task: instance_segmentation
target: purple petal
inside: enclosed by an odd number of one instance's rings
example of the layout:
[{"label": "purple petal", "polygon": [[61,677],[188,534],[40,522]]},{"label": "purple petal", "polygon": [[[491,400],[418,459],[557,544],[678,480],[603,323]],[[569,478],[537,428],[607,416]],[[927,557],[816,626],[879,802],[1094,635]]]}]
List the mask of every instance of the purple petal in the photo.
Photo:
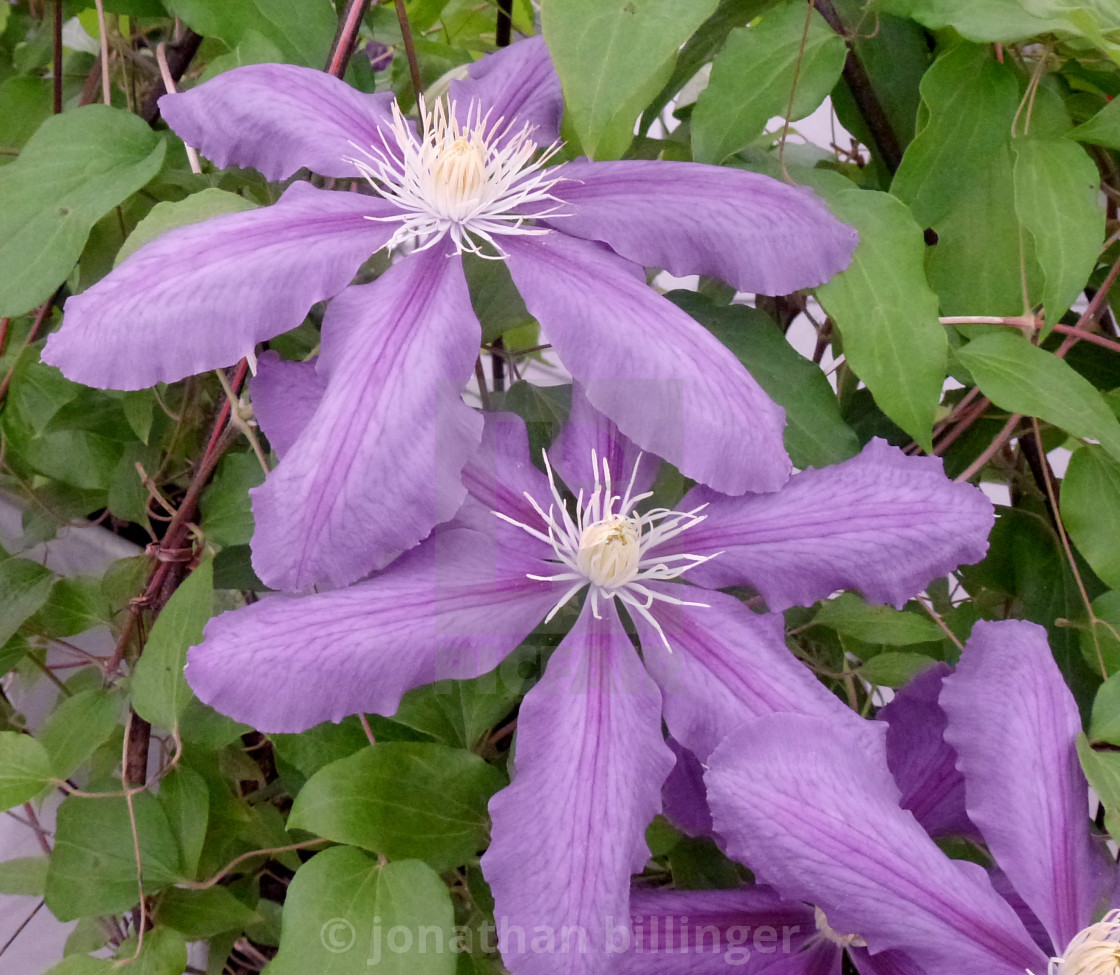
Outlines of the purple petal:
[{"label": "purple petal", "polygon": [[1022,975],[1026,968],[1041,974],[1047,963],[1008,904],[996,894],[981,867],[950,860],[936,846],[910,813],[898,807],[900,793],[888,769],[883,740],[851,725],[798,715],[779,714],[753,720],[732,734],[710,757],[707,780],[714,821],[731,855],[750,865],[758,877],[787,896],[819,905],[834,930],[863,937],[871,951],[903,950],[928,972],[951,972],[955,975]]},{"label": "purple petal", "polygon": [[680,598],[708,604],[702,607],[673,605],[659,600],[651,608],[672,649],[668,651],[654,628],[637,613],[632,613],[648,668],[663,690],[665,719],[671,734],[703,762],[724,737],[748,719],[778,711],[825,716],[837,721],[856,720],[850,710],[812,675],[785,646],[783,619],[775,614],[755,615],[734,597],[675,584],[657,584],[648,588]]},{"label": "purple petal", "polygon": [[303,597],[277,595],[214,618],[206,627],[203,644],[190,649],[186,677],[201,701],[264,732],[297,732],[362,711],[391,715],[408,689],[440,679],[474,677],[491,669],[537,625],[556,598],[552,585],[525,579],[526,566],[516,552],[498,552],[489,538],[467,530],[449,530],[434,537],[370,580],[346,589]]},{"label": "purple petal", "polygon": [[[643,452],[619,431],[616,425],[593,407],[578,384],[573,385],[571,410],[568,421],[549,452],[550,461],[570,490],[577,495],[582,490],[589,496],[596,482],[602,475],[602,463],[607,462],[614,484],[614,492],[621,495],[634,475],[633,494],[649,491],[657,475],[659,464],[658,458]],[[592,466],[592,451],[598,459],[598,472]],[[635,475],[635,467],[640,458],[640,466]]]},{"label": "purple petal", "polygon": [[821,284],[848,266],[859,239],[855,230],[834,218],[823,202],[809,188],[791,186],[757,173],[725,167],[666,161],[579,162],[567,163],[561,170],[566,179],[555,187],[554,196],[578,208],[573,215],[558,216],[547,221],[560,232],[607,243],[617,253],[644,266],[663,268],[678,276],[698,273],[717,277],[744,291],[777,296]]},{"label": "purple petal", "polygon": [[635,276],[634,266],[595,244],[554,233],[542,236],[507,236],[508,266],[530,312],[537,318],[562,360],[582,387],[590,403],[616,423],[622,433],[643,448],[671,462],[687,476],[730,494],[776,490],[788,478],[789,462],[783,444],[784,411],[771,401],[733,355],[706,330]]},{"label": "purple petal", "polygon": [[233,165],[257,169],[271,180],[285,179],[304,166],[324,176],[361,178],[353,164],[343,160],[356,154],[355,147],[384,146],[379,129],[387,131],[391,123],[392,93],[366,94],[321,71],[292,65],[261,64],[232,69],[185,93],[164,95],[158,103],[164,119],[187,144],[196,147],[220,169]]},{"label": "purple petal", "polygon": [[612,972],[619,975],[716,975],[730,971],[756,975],[839,975],[840,953],[836,945],[818,943],[813,910],[802,904],[786,902],[770,889],[756,886],[739,890],[700,891],[634,890],[631,896],[632,933],[629,946]]},{"label": "purple petal", "polygon": [[1115,867],[1106,862],[1104,844],[1094,844],[1090,836],[1087,786],[1076,752],[1076,740],[1082,729],[1078,709],[1051,655],[1044,629],[1030,622],[1008,621],[976,623],[955,674],[945,679],[940,701],[949,721],[945,737],[958,754],[958,767],[964,773],[968,814],[979,828],[999,866],[1049,932],[1059,954],[1078,931],[1092,921],[1102,898],[1116,881]]},{"label": "purple petal", "polygon": [[322,400],[326,386],[324,378],[318,373],[315,361],[299,362],[281,360],[276,352],[270,351],[260,356],[256,375],[250,380],[250,390],[254,416],[278,456],[284,456],[307,426]]},{"label": "purple petal", "polygon": [[929,975],[928,971],[921,967],[902,951],[887,951],[873,955],[864,948],[852,946],[847,950],[859,975]]},{"label": "purple petal", "polygon": [[[455,517],[455,522],[491,534],[503,524],[493,513],[498,512],[522,524],[543,531],[544,523],[525,497],[530,494],[546,511],[551,503],[551,491],[546,476],[530,462],[528,436],[524,420],[513,413],[486,413],[484,417],[482,441],[463,469],[462,479],[469,496]],[[519,544],[543,559],[553,557],[552,547],[522,531]]]},{"label": "purple petal", "polygon": [[[512,784],[490,800],[493,842],[482,859],[482,869],[494,893],[496,921],[505,965],[516,975],[600,975],[614,927],[628,928],[630,875],[642,870],[649,855],[643,832],[660,808],[660,788],[674,761],[662,737],[660,695],[645,671],[609,602],[597,621],[586,604],[578,622],[551,657],[542,681],[528,693],[520,709]],[[548,935],[555,939],[551,949],[542,940],[534,951],[533,938]]]},{"label": "purple petal", "polygon": [[774,612],[796,605],[809,605],[838,589],[856,588],[871,602],[890,603],[899,607],[933,579],[983,557],[994,516],[992,504],[978,488],[946,479],[940,458],[906,456],[898,449],[876,438],[857,457],[826,468],[806,470],[792,478],[783,490],[775,494],[729,498],[698,487],[680,503],[683,510],[707,502],[706,521],[678,537],[675,550],[725,553],[689,572],[689,581],[716,588],[747,585],[758,589]]},{"label": "purple petal", "polygon": [[383,202],[356,194],[320,191],[305,183],[295,183],[272,207],[222,216],[171,231],[138,250],[102,281],[66,302],[63,329],[50,336],[42,357],[74,381],[105,388],[137,389],[232,364],[253,351],[255,344],[298,326],[313,303],[334,296],[349,283],[360,266],[391,237],[392,226],[365,219],[387,209]]},{"label": "purple petal", "polygon": [[533,138],[538,145],[548,146],[558,139],[563,106],[560,80],[552,64],[543,36],[538,36],[520,41],[482,58],[468,68],[469,79],[452,81],[449,86],[449,97],[454,102],[459,120],[465,120],[467,111],[472,103],[481,106],[484,115],[489,110],[491,119],[496,125],[500,119],[513,127],[510,134],[516,134],[527,123],[535,127]]},{"label": "purple petal", "polygon": [[901,805],[912,812],[928,833],[934,837],[952,835],[980,838],[965,809],[964,778],[956,767],[957,755],[943,738],[947,720],[938,702],[943,678],[952,671],[946,664],[935,664],[908,682],[877,715],[888,724],[886,736],[888,764],[902,793]]},{"label": "purple petal", "polygon": [[704,768],[697,757],[674,739],[670,738],[668,743],[676,758],[676,762],[662,789],[663,813],[676,828],[687,835],[695,837],[709,836],[712,832],[711,814],[707,804],[706,791],[703,779]]},{"label": "purple petal", "polygon": [[461,263],[433,248],[402,259],[373,284],[349,288],[330,305],[323,322],[323,344],[319,367],[326,381],[326,392],[304,431],[263,485],[251,491],[256,528],[253,543],[253,565],[261,579],[272,587],[296,592],[315,584],[344,585],[382,566],[429,534],[434,525],[452,518],[466,495],[459,474],[479,442],[483,418],[460,399],[480,344],[480,329],[472,310]]}]

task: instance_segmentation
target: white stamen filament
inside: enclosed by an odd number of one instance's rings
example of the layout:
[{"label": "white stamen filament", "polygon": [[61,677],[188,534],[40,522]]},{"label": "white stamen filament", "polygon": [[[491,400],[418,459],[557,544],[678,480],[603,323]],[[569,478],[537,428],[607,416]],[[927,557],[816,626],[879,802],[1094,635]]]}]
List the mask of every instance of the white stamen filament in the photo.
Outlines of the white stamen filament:
[{"label": "white stamen filament", "polygon": [[861,936],[853,934],[841,935],[829,925],[826,914],[818,907],[814,907],[815,926],[818,932],[822,937],[842,948],[853,947],[866,947],[867,943]]},{"label": "white stamen filament", "polygon": [[1063,955],[1049,960],[1048,975],[1120,975],[1120,910],[1112,910],[1101,921],[1084,929],[1073,938]]},{"label": "white stamen filament", "polygon": [[[469,106],[464,124],[456,117],[455,106],[438,99],[430,109],[421,98],[419,109],[421,121],[419,137],[394,103],[391,130],[385,134],[389,150],[352,144],[360,156],[347,158],[379,195],[397,205],[401,213],[366,219],[401,223],[388,244],[389,249],[409,241],[422,251],[449,235],[458,253],[467,252],[495,260],[506,256],[495,239],[503,235],[540,235],[549,230],[525,223],[536,218],[561,215],[565,205],[550,193],[561,178],[542,168],[562,145],[557,141],[538,154],[538,145],[531,137],[535,126],[527,123],[517,133],[499,117],[493,124],[476,103]],[[484,243],[495,253],[483,253]]]},{"label": "white stamen filament", "polygon": [[585,504],[582,490],[577,500],[575,519],[568,511],[546,454],[544,458],[553,500],[546,513],[528,492],[525,497],[544,524],[544,532],[496,511],[492,513],[552,546],[558,571],[549,575],[528,575],[532,580],[554,582],[572,582],[546,616],[546,623],[584,587],[590,585],[589,599],[594,617],[600,619],[599,598],[617,598],[649,622],[671,653],[671,647],[660,625],[649,609],[657,601],[686,606],[707,607],[706,603],[686,601],[646,587],[641,583],[675,579],[687,570],[722,554],[647,556],[650,550],[703,521],[705,504],[685,513],[659,508],[640,514],[633,510],[638,503],[651,496],[651,492],[633,494],[640,456],[636,464],[624,494],[615,495],[609,465],[592,451],[592,463],[597,482]]}]

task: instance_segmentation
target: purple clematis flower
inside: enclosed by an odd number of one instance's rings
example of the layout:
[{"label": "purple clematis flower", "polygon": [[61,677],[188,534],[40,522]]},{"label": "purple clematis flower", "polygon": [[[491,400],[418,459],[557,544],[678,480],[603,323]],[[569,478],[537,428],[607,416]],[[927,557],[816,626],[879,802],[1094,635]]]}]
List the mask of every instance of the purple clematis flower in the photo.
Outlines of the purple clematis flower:
[{"label": "purple clematis flower", "polygon": [[955,674],[944,679],[939,701],[946,719],[945,738],[964,778],[967,814],[982,835],[1000,871],[992,875],[974,863],[951,860],[933,842],[911,813],[900,807],[901,791],[889,771],[885,743],[856,735],[851,727],[804,716],[781,715],[753,720],[727,739],[711,756],[707,780],[715,824],[731,851],[786,897],[808,900],[822,908],[831,922],[864,938],[871,952],[904,952],[922,972],[967,975],[1096,975],[1116,971],[1120,942],[1118,874],[1102,839],[1090,831],[1087,787],[1074,746],[1082,727],[1076,706],[1053,660],[1042,629],[1028,622],[978,622]]},{"label": "purple clematis flower", "polygon": [[[512,784],[491,800],[492,842],[481,863],[493,890],[507,964],[519,975],[602,973],[611,927],[627,916],[628,880],[648,859],[643,830],[661,807],[660,789],[675,761],[662,732],[662,719],[681,746],[703,760],[728,732],[752,716],[780,711],[860,722],[786,649],[780,615],[756,615],[731,595],[683,584],[726,560],[713,585],[754,585],[778,608],[850,585],[894,601],[960,562],[981,557],[992,520],[992,506],[976,488],[947,481],[936,458],[911,458],[879,442],[843,465],[800,473],[779,493],[722,499],[703,487],[690,492],[677,510],[642,508],[658,467],[575,390],[570,421],[552,447],[547,476],[530,463],[524,422],[508,414],[488,414],[481,447],[463,469],[469,496],[453,522],[372,578],[347,589],[303,597],[275,596],[210,621],[202,645],[191,649],[186,675],[201,700],[264,731],[297,731],[358,712],[394,713],[405,690],[439,678],[476,676],[492,668],[541,622],[585,590],[588,594],[578,618],[520,707]],[[536,930],[557,931],[581,931],[584,949],[552,954],[530,951]],[[618,615],[622,605],[638,633],[640,658]],[[578,498],[574,510],[566,504],[556,474]],[[308,372],[308,364],[283,364],[285,372]]]},{"label": "purple clematis flower", "polygon": [[[483,420],[460,401],[482,341],[463,272],[462,252],[504,260],[529,309],[590,399],[639,445],[671,461],[685,474],[728,494],[777,489],[790,474],[782,439],[783,415],[724,345],[645,283],[643,266],[714,275],[742,290],[776,295],[819,284],[849,264],[856,233],[836,220],[810,191],[737,169],[660,161],[576,162],[545,168],[556,150],[562,104],[560,85],[542,38],[533,38],[482,59],[450,87],[449,100],[422,105],[418,133],[387,94],[366,95],[321,72],[285,65],[248,65],[160,102],[164,119],[218,165],[252,166],[276,181],[306,167],[322,175],[368,182],[372,194],[321,190],[297,181],[273,206],[172,231],[138,251],[102,281],[67,302],[64,327],[50,338],[42,357],[74,380],[94,386],[131,389],[174,380],[252,356],[257,344],[299,325],[312,304],[333,297],[323,322],[319,372],[326,391],[302,435],[254,496],[254,568],[268,585],[297,592],[315,584],[344,585],[386,564],[454,515],[465,495],[458,474],[478,445]],[[369,256],[388,246],[400,259],[372,284],[349,285]]]}]

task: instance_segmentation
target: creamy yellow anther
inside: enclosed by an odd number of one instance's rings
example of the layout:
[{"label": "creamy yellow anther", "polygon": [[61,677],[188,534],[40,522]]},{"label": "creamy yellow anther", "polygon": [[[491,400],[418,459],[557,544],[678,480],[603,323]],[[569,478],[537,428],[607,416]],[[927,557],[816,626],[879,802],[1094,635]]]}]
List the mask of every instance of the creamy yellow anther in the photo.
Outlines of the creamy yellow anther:
[{"label": "creamy yellow anther", "polygon": [[577,555],[577,564],[580,570],[591,583],[608,590],[614,589],[631,581],[637,576],[641,557],[640,526],[632,517],[610,517],[585,528],[581,533]]},{"label": "creamy yellow anther", "polygon": [[1049,967],[1049,975],[1120,975],[1120,911],[1111,911],[1099,922],[1086,928],[1073,938],[1063,956],[1051,959]]}]

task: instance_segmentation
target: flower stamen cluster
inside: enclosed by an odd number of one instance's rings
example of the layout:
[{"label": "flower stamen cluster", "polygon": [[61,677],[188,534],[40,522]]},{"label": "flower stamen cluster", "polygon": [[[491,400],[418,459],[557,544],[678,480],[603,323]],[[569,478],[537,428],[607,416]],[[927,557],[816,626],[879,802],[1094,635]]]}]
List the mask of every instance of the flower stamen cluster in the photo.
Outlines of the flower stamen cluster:
[{"label": "flower stamen cluster", "polygon": [[[471,104],[461,124],[453,104],[438,99],[430,109],[421,97],[419,108],[421,122],[419,136],[394,102],[391,131],[386,136],[386,145],[398,150],[353,145],[361,157],[347,158],[380,196],[398,206],[400,213],[366,219],[401,223],[388,244],[389,249],[410,242],[423,251],[449,235],[458,253],[467,252],[493,260],[506,257],[495,238],[504,235],[542,235],[549,230],[526,223],[536,218],[559,215],[565,206],[551,194],[551,188],[562,179],[543,168],[563,145],[557,141],[538,154],[538,146],[531,136],[536,126],[527,123],[517,132],[501,118],[493,122],[477,103]],[[485,243],[494,253],[482,251]]]},{"label": "flower stamen cluster", "polygon": [[655,601],[706,608],[708,604],[683,600],[649,588],[645,583],[676,579],[688,570],[723,553],[707,555],[673,554],[658,557],[651,550],[706,519],[701,513],[706,504],[684,513],[660,507],[638,514],[634,509],[638,503],[652,496],[652,492],[633,494],[641,455],[636,462],[624,494],[615,494],[609,465],[592,450],[592,466],[597,475],[594,487],[586,501],[582,489],[577,499],[575,516],[570,515],[545,452],[544,458],[553,500],[546,512],[527,491],[524,496],[545,524],[543,532],[496,511],[492,514],[551,545],[559,571],[550,575],[529,574],[528,578],[539,581],[571,583],[547,615],[546,623],[581,590],[589,584],[592,613],[600,620],[599,598],[617,599],[641,615],[657,631],[667,649],[672,650],[660,624],[649,610]]},{"label": "flower stamen cluster", "polygon": [[1112,910],[1099,922],[1084,929],[1073,938],[1062,956],[1051,958],[1048,968],[1049,975],[1120,975],[1120,910]]}]

